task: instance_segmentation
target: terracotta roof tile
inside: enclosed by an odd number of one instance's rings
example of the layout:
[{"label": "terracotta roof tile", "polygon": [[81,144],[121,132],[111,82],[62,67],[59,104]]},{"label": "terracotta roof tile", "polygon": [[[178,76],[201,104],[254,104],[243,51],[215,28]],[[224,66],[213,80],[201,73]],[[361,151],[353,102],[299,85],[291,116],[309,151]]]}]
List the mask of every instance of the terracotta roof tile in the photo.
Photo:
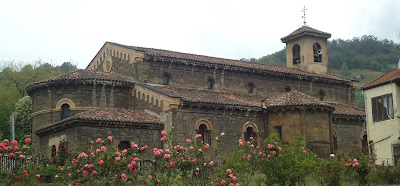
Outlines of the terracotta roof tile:
[{"label": "terracotta roof tile", "polygon": [[397,68],[390,71],[371,82],[363,86],[362,89],[364,90],[376,87],[377,86],[383,85],[388,83],[394,80],[399,80],[400,78],[400,69]]},{"label": "terracotta roof tile", "polygon": [[28,86],[27,89],[28,90],[33,87],[49,84],[56,83],[64,82],[77,81],[91,80],[106,81],[128,83],[128,81],[123,78],[113,74],[105,72],[98,71],[82,70],[78,70],[73,72],[59,76],[36,82]]},{"label": "terracotta roof tile", "polygon": [[225,66],[237,67],[243,69],[248,69],[257,71],[262,72],[271,73],[275,73],[283,75],[294,75],[299,78],[315,78],[325,80],[331,80],[339,82],[352,83],[349,79],[328,74],[320,74],[308,72],[293,68],[282,67],[278,66],[263,64],[249,62],[245,62],[237,60],[227,59],[207,56],[177,52],[159,49],[148,48],[132,46],[128,46],[115,43],[111,43],[116,45],[134,50],[141,51],[145,52],[146,55],[154,57],[155,59],[162,58],[174,59],[183,60],[191,62],[198,62],[211,64]]},{"label": "terracotta roof tile", "polygon": [[267,108],[270,107],[292,106],[323,106],[332,107],[332,106],[322,101],[320,101],[316,98],[308,95],[304,93],[297,91],[291,91],[289,92],[283,93],[266,99],[265,101],[265,105]]},{"label": "terracotta roof tile", "polygon": [[345,104],[338,103],[334,103],[330,102],[328,103],[333,106],[335,109],[336,110],[332,113],[335,115],[339,115],[356,116],[360,116],[364,117],[366,116],[365,111],[364,109],[358,108],[354,106]]},{"label": "terracotta roof tile", "polygon": [[157,87],[163,90],[173,93],[182,97],[182,101],[197,103],[221,104],[237,106],[256,107],[262,108],[261,101],[266,98],[255,95],[241,94],[223,91],[211,90],[197,89],[185,88],[163,87]]},{"label": "terracotta roof tile", "polygon": [[133,110],[120,108],[103,108],[101,109],[90,110],[88,111],[79,113],[71,117],[71,119],[78,119],[76,118],[87,120],[109,121],[127,122],[138,123],[162,123],[159,118],[142,111]]},{"label": "terracotta roof tile", "polygon": [[309,35],[313,35],[318,37],[329,38],[331,37],[331,34],[329,33],[320,31],[316,29],[312,28],[308,26],[303,26],[298,29],[294,31],[288,35],[282,38],[281,39],[282,43],[283,41],[284,43],[300,36],[308,34]]},{"label": "terracotta roof tile", "polygon": [[160,118],[154,116],[142,111],[133,110],[120,108],[103,108],[101,109],[97,109],[86,111],[79,113],[60,121],[51,124],[40,128],[40,130],[66,122],[74,120],[99,121],[103,121],[120,122],[130,123],[153,124],[162,124]]}]

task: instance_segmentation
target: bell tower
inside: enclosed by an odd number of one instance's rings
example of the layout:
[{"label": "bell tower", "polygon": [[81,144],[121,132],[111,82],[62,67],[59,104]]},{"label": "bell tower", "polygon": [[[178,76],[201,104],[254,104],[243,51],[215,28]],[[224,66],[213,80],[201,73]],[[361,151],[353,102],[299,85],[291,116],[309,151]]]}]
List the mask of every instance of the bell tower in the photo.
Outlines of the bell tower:
[{"label": "bell tower", "polygon": [[327,39],[331,37],[331,34],[314,29],[305,25],[290,34],[282,38],[281,37],[281,41],[286,44],[286,51],[287,67],[291,68],[295,68],[306,71],[318,73],[325,73],[329,72],[328,59]]}]

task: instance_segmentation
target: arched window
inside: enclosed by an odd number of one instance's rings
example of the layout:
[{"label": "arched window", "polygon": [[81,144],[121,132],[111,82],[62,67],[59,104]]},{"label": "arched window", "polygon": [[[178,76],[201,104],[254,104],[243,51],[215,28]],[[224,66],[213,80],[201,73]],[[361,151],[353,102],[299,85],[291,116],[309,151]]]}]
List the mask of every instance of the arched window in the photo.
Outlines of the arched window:
[{"label": "arched window", "polygon": [[163,85],[169,85],[169,83],[171,76],[169,73],[165,72],[163,75],[162,79],[163,81]]},{"label": "arched window", "polygon": [[61,107],[61,120],[68,118],[70,115],[70,106],[67,104],[63,104]]},{"label": "arched window", "polygon": [[284,88],[284,92],[290,92],[291,90],[290,86],[287,86]]},{"label": "arched window", "polygon": [[254,145],[257,145],[256,133],[252,127],[248,127],[246,130],[245,135],[244,133],[245,139],[247,142],[250,138],[251,137],[255,138],[254,139]]},{"label": "arched window", "polygon": [[321,47],[319,43],[314,43],[313,46],[313,50],[314,62],[322,62],[322,54]]},{"label": "arched window", "polygon": [[253,92],[254,94],[254,90],[255,86],[254,83],[250,82],[247,84],[248,93],[252,94]]},{"label": "arched window", "polygon": [[209,77],[207,80],[207,85],[208,89],[213,89],[214,88],[214,84],[215,82],[213,78]]},{"label": "arched window", "polygon": [[336,131],[334,130],[332,131],[332,135],[333,139],[332,137],[333,141],[333,148],[334,152],[332,153],[336,154],[338,151],[337,152],[338,148],[338,136]]},{"label": "arched window", "polygon": [[296,45],[294,45],[292,49],[293,57],[293,65],[296,65],[301,63],[301,58],[300,60],[301,55],[300,51],[300,47],[297,43]]},{"label": "arched window", "polygon": [[207,143],[207,144],[211,145],[211,134],[212,130],[211,125],[207,120],[201,120],[196,123],[196,134],[201,134],[202,137],[201,138],[203,143]]},{"label": "arched window", "polygon": [[256,147],[258,143],[257,134],[258,132],[258,128],[254,123],[250,122],[246,122],[243,127],[243,135],[244,141],[249,141],[251,136],[252,137],[253,137],[252,145],[253,143]]},{"label": "arched window", "polygon": [[319,100],[322,101],[323,101],[325,96],[325,92],[322,90],[320,90],[318,96]]}]

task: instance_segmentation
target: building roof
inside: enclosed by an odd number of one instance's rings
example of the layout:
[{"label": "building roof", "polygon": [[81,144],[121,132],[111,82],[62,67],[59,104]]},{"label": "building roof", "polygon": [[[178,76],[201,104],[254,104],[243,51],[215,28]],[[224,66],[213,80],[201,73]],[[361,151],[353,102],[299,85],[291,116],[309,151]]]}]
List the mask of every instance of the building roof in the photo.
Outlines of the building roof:
[{"label": "building roof", "polygon": [[354,106],[345,104],[329,102],[329,104],[333,106],[335,109],[336,110],[332,113],[335,115],[339,115],[354,116],[359,116],[366,117],[365,110]]},{"label": "building roof", "polygon": [[154,125],[163,125],[163,122],[157,117],[149,114],[144,111],[140,111],[120,108],[100,108],[102,109],[97,109],[86,111],[79,113],[60,121],[51,124],[43,127],[39,128],[36,133],[42,133],[51,129],[56,129],[66,128],[72,126],[74,122],[84,123],[85,122],[105,122],[122,124],[124,123],[141,125],[142,124],[149,125],[147,124]]},{"label": "building roof", "polygon": [[133,110],[120,108],[103,108],[101,109],[96,109],[83,112],[77,114],[67,119],[81,119],[85,120],[106,121],[129,122],[134,123],[162,123],[159,118],[142,111]]},{"label": "building roof", "polygon": [[187,88],[165,87],[157,87],[165,91],[173,93],[182,97],[181,100],[184,102],[198,103],[215,104],[220,104],[236,106],[255,107],[262,107],[261,101],[265,99],[265,97],[261,97],[256,95],[252,95],[235,93],[223,91],[213,90],[197,89]]},{"label": "building roof", "polygon": [[347,78],[340,77],[328,74],[321,74],[304,71],[294,68],[290,68],[258,63],[240,61],[238,60],[227,59],[200,55],[184,53],[165,50],[160,49],[148,48],[133,46],[122,45],[117,43],[107,42],[121,47],[143,52],[147,55],[155,59],[166,60],[164,59],[175,60],[182,60],[186,62],[209,64],[220,66],[221,68],[230,67],[238,68],[238,70],[252,70],[253,72],[266,73],[272,73],[276,75],[285,76],[293,76],[297,78],[305,79],[310,78],[331,81],[339,83],[343,83],[350,84],[351,80]]},{"label": "building roof", "polygon": [[301,92],[295,90],[293,91],[287,92],[274,96],[270,97],[265,100],[265,105],[267,108],[270,107],[295,106],[321,106],[332,107],[331,105],[325,102],[321,101],[320,101],[316,98]]},{"label": "building roof", "polygon": [[316,29],[312,28],[308,26],[302,26],[288,35],[282,38],[281,37],[281,41],[285,43],[293,39],[306,35],[312,35],[312,36],[325,38],[327,39],[331,37],[331,34],[329,33],[320,31]]},{"label": "building roof", "polygon": [[365,89],[370,89],[375,87],[387,84],[391,82],[392,81],[400,80],[400,69],[398,68],[396,68],[384,74],[378,78],[371,82],[361,87],[363,88],[360,89],[367,90]]},{"label": "building roof", "polygon": [[72,72],[59,76],[36,82],[32,84],[27,87],[27,90],[31,89],[35,87],[39,87],[44,85],[55,84],[70,82],[89,81],[104,81],[117,82],[121,83],[128,84],[128,81],[121,77],[110,73],[98,71],[82,70],[78,70],[73,72]]}]

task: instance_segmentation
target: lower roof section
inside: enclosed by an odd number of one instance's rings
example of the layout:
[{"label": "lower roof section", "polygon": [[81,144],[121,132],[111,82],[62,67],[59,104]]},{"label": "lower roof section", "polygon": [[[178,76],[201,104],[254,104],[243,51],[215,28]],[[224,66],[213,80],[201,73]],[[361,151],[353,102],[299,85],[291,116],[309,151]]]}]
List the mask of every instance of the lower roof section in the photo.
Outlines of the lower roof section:
[{"label": "lower roof section", "polygon": [[96,109],[83,112],[77,114],[60,121],[51,124],[38,129],[35,133],[40,136],[74,126],[79,125],[99,126],[106,127],[122,127],[145,128],[163,129],[164,124],[159,117],[151,115],[144,111],[140,111],[120,108],[103,108],[101,109]]}]

